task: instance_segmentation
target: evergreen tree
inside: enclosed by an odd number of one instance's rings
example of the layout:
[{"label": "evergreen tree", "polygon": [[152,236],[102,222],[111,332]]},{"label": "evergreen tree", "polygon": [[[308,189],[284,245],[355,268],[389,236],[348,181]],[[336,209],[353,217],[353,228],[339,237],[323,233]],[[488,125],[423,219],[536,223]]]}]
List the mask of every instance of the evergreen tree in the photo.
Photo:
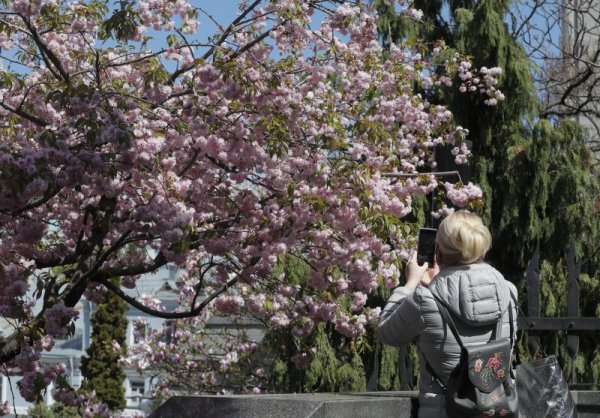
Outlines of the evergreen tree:
[{"label": "evergreen tree", "polygon": [[126,340],[127,320],[124,316],[128,309],[128,305],[112,292],[107,292],[103,301],[97,305],[97,309],[92,316],[92,337],[90,346],[87,350],[87,356],[82,358],[81,368],[84,380],[80,391],[87,392],[95,391],[98,399],[107,404],[111,411],[123,410],[126,406],[124,385],[125,375],[124,369],[118,362],[120,357],[126,353]]},{"label": "evergreen tree", "polygon": [[[373,332],[368,333],[372,337],[357,338],[348,338],[336,332],[331,324],[323,323],[317,325],[312,333],[307,337],[295,336],[287,329],[270,329],[262,343],[271,347],[274,354],[267,390],[271,392],[320,392],[365,391],[367,387],[368,372],[369,367],[364,364],[371,356],[370,338],[372,339]],[[304,261],[294,257],[286,257],[274,272],[275,275],[284,274],[300,286],[302,292],[308,292],[310,288],[307,284],[309,273],[309,267]]]},{"label": "evergreen tree", "polygon": [[76,407],[72,406],[67,406],[61,403],[56,403],[49,407],[43,403],[38,403],[28,409],[27,413],[27,417],[32,418],[76,418],[81,417],[81,415]]},{"label": "evergreen tree", "polygon": [[[430,42],[443,41],[447,49],[438,56],[439,61],[450,60],[455,50],[471,56],[474,66],[501,67],[503,72],[498,88],[506,95],[505,102],[496,107],[486,107],[479,101],[450,88],[429,100],[448,105],[458,124],[470,130],[469,139],[473,141],[472,178],[483,189],[485,205],[479,213],[490,227],[494,240],[488,257],[491,263],[523,290],[522,274],[538,242],[543,260],[541,316],[564,316],[566,308],[566,285],[564,257],[570,245],[575,244],[578,258],[582,260],[581,290],[598,287],[599,271],[598,245],[600,233],[599,177],[593,170],[592,161],[582,128],[574,122],[540,120],[538,116],[538,100],[532,74],[533,63],[517,40],[510,37],[505,21],[510,5],[508,0],[415,0],[414,7],[424,12],[422,25],[410,25],[384,1],[374,0],[380,14],[379,26],[383,44],[414,35]],[[583,369],[583,364],[600,365],[600,356],[597,348],[600,337],[597,333],[588,333],[582,340],[594,344],[583,344],[575,362],[582,380],[598,382],[600,367]],[[545,352],[558,354],[568,375],[573,364],[566,352],[566,339],[563,332],[542,336],[542,348]],[[582,296],[582,315],[597,316],[598,297],[588,293]]]}]

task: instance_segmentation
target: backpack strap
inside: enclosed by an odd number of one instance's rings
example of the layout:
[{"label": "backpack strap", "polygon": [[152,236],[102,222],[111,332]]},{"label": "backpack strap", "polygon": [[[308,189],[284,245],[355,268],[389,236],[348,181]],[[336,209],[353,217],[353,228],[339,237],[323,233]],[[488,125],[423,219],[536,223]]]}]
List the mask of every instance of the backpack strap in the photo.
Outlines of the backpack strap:
[{"label": "backpack strap", "polygon": [[[461,349],[464,349],[464,344],[463,346],[462,340],[447,309],[435,294],[431,292],[437,305],[441,315],[446,323],[453,334]],[[431,375],[434,379],[440,386],[444,392],[447,390],[447,387],[431,366],[424,353],[421,351],[426,364],[425,363],[426,368]]]},{"label": "backpack strap", "polygon": [[433,369],[425,356],[426,355],[422,352],[421,352],[425,360],[425,364],[426,368],[431,375],[432,377],[439,385],[444,392],[447,390],[447,387],[439,377],[435,371]]},{"label": "backpack strap", "polygon": [[[514,326],[513,321],[514,323],[513,311],[513,307],[512,302],[509,302],[509,318],[510,334],[511,350],[514,346],[514,342],[515,344],[514,337],[515,333]],[[515,303],[515,306],[518,306],[516,301],[513,295],[511,293],[511,297]]]},{"label": "backpack strap", "polygon": [[456,327],[450,314],[445,306],[439,298],[435,293],[431,292],[437,305],[441,315],[451,331],[460,347],[464,349],[464,345]]}]

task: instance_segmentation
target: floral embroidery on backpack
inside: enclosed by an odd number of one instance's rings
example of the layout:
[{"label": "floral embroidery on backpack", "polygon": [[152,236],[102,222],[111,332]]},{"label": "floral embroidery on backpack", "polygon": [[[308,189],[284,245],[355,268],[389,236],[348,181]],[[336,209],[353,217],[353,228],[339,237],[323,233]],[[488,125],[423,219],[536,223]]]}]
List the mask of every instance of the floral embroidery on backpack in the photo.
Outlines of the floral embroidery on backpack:
[{"label": "floral embroidery on backpack", "polygon": [[482,366],[483,362],[481,359],[477,359],[474,366],[474,370],[476,373],[480,373],[481,371]]},{"label": "floral embroidery on backpack", "polygon": [[492,385],[499,380],[503,380],[506,374],[502,360],[503,356],[503,352],[496,352],[484,362],[484,359],[478,358],[473,364],[473,372],[477,375],[479,380],[486,385]]}]

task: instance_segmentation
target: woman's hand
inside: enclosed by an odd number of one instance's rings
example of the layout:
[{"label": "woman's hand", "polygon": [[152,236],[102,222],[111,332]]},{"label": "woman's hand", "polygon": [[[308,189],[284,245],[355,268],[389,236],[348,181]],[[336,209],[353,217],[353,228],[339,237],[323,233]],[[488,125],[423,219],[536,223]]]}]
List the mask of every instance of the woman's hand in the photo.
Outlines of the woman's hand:
[{"label": "woman's hand", "polygon": [[[439,273],[440,269],[438,264],[437,261],[437,256],[434,256],[434,263],[433,268],[431,268],[427,269],[427,273],[422,277],[421,282],[425,287],[428,287],[431,282],[435,276]],[[426,266],[429,263],[425,263]]]},{"label": "woman's hand", "polygon": [[413,289],[414,291],[418,285],[420,283],[427,287],[431,282],[434,277],[438,274],[440,270],[436,260],[434,264],[433,268],[429,268],[427,261],[422,266],[417,263],[417,252],[413,251],[406,266],[405,272],[406,280],[405,286]]}]

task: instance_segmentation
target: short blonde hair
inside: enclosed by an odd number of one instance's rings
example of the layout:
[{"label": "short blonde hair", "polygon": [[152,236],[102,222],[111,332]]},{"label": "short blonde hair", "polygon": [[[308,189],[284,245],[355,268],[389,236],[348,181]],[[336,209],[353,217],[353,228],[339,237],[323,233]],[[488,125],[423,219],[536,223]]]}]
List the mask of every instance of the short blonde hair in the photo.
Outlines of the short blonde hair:
[{"label": "short blonde hair", "polygon": [[469,264],[483,260],[485,255],[491,247],[491,235],[487,227],[483,224],[481,219],[476,215],[472,213],[463,211],[459,211],[451,214],[442,221],[439,227],[436,239],[436,243],[442,260],[439,260],[445,265],[460,265]]}]

